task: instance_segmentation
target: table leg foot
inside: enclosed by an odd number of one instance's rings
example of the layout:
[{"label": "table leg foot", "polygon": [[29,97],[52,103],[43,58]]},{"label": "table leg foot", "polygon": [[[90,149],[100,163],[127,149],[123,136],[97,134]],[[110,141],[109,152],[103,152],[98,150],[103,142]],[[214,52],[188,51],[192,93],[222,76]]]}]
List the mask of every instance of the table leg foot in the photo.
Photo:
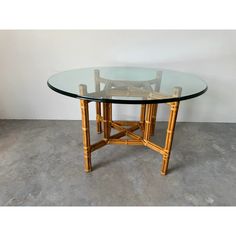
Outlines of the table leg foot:
[{"label": "table leg foot", "polygon": [[84,171],[87,173],[92,171],[91,157],[88,157],[84,158]]},{"label": "table leg foot", "polygon": [[165,176],[163,175],[167,175],[168,166],[169,162],[169,155],[164,154],[162,160],[162,162],[161,175]]}]

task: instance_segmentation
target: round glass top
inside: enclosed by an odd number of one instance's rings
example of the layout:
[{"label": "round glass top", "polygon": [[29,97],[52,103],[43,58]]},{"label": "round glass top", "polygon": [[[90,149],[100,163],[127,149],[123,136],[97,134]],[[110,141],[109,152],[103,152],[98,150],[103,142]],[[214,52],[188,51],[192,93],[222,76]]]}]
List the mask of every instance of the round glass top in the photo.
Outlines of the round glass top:
[{"label": "round glass top", "polygon": [[167,70],[148,68],[120,67],[98,67],[94,68],[87,68],[71,70],[58,73],[50,77],[47,83],[51,89],[59,93],[76,98],[95,101],[115,103],[126,104],[160,103],[170,102],[184,100],[199,96],[207,91],[207,84],[198,77],[198,76],[185,73]]}]

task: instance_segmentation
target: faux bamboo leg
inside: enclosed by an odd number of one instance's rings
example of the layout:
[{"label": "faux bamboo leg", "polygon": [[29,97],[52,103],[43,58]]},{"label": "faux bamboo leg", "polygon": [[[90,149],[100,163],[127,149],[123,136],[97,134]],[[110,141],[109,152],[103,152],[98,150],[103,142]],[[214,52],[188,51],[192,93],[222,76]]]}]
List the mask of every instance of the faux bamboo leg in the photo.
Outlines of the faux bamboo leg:
[{"label": "faux bamboo leg", "polygon": [[104,139],[108,140],[110,135],[111,129],[111,103],[103,103],[103,116],[104,132]]},{"label": "faux bamboo leg", "polygon": [[158,104],[154,104],[153,107],[152,117],[151,130],[151,135],[154,135],[155,128],[156,122],[156,118],[157,112]]},{"label": "faux bamboo leg", "polygon": [[145,122],[145,118],[146,104],[142,104],[141,107],[140,118],[140,122],[141,130],[144,131]]},{"label": "faux bamboo leg", "polygon": [[166,175],[167,173],[168,166],[171,149],[173,138],[175,125],[176,123],[177,114],[179,105],[179,102],[173,102],[171,106],[171,110],[169,119],[167,131],[165,145],[165,149],[164,147],[165,152],[163,155],[162,166],[161,173],[162,175]]},{"label": "faux bamboo leg", "polygon": [[154,107],[154,105],[152,104],[147,104],[146,107],[145,123],[144,134],[144,138],[143,136],[144,141],[148,141],[150,140],[151,132],[151,131],[152,115]]},{"label": "faux bamboo leg", "polygon": [[84,154],[84,168],[85,172],[89,172],[92,170],[91,159],[90,141],[90,137],[89,122],[89,114],[88,105],[88,101],[84,100],[80,100],[81,109],[82,119],[82,128],[83,136]]},{"label": "faux bamboo leg", "polygon": [[[175,126],[179,107],[179,102],[175,102],[171,103],[171,109],[169,118],[167,131],[165,144],[163,157],[162,162],[161,175],[166,175],[167,173],[169,161],[173,139]],[[181,92],[181,88],[179,87],[175,87],[173,92],[173,96],[180,96]]]},{"label": "faux bamboo leg", "polygon": [[109,103],[109,137],[111,133],[111,129],[112,115],[112,103]]},{"label": "faux bamboo leg", "polygon": [[101,104],[100,102],[96,102],[96,123],[97,133],[102,133],[102,125],[100,117],[101,117]]}]

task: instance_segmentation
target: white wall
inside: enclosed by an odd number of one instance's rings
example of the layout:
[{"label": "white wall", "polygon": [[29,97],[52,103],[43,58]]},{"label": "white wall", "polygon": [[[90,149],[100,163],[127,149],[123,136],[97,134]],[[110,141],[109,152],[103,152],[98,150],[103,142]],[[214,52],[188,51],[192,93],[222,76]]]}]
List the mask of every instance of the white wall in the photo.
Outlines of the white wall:
[{"label": "white wall", "polygon": [[[79,31],[0,31],[0,119],[80,119],[79,100],[57,94],[49,89],[46,84],[48,77],[57,72],[74,68],[92,66],[116,66],[120,65],[131,66],[157,67],[190,72],[200,75],[210,86],[207,93],[197,98],[182,102],[180,109],[178,121],[232,122],[236,122],[236,107],[235,103],[236,89],[236,31],[147,31],[143,30],[137,31]],[[115,118],[127,118],[134,119],[138,117],[138,106],[130,106],[128,110],[118,104],[115,108],[114,114]],[[162,114],[157,118],[161,120],[166,119],[166,112],[161,108]],[[92,108],[91,119],[95,118]]]}]

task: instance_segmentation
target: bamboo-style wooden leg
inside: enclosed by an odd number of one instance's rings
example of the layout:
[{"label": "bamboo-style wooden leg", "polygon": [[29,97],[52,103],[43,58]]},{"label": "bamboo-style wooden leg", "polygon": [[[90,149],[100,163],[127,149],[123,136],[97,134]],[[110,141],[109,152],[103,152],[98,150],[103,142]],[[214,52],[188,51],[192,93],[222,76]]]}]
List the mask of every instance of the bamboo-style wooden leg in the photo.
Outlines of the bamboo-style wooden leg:
[{"label": "bamboo-style wooden leg", "polygon": [[145,122],[145,118],[146,104],[142,104],[141,107],[140,118],[140,122],[141,130],[144,131]]},{"label": "bamboo-style wooden leg", "polygon": [[[179,106],[179,102],[174,102],[172,103],[171,104],[171,109],[168,124],[165,144],[163,157],[162,162],[161,175],[166,175],[167,173],[169,161],[170,154],[171,152],[171,148],[173,140],[175,126],[178,112]],[[180,96],[181,92],[181,87],[175,87],[173,91],[173,96]]]},{"label": "bamboo-style wooden leg", "polygon": [[81,109],[82,119],[82,128],[83,136],[84,154],[84,168],[85,172],[89,172],[92,170],[91,159],[90,141],[90,137],[89,122],[89,114],[88,105],[88,101],[84,100],[80,100]]},{"label": "bamboo-style wooden leg", "polygon": [[100,102],[96,102],[96,123],[97,133],[102,133],[102,129],[101,114],[101,104]]},{"label": "bamboo-style wooden leg", "polygon": [[146,107],[146,109],[145,122],[144,135],[143,137],[144,141],[148,141],[150,140],[151,132],[152,119],[152,115],[154,107],[154,105],[152,104],[147,104]]},{"label": "bamboo-style wooden leg", "polygon": [[173,141],[174,132],[176,121],[178,111],[179,103],[180,102],[175,102],[171,104],[171,110],[169,119],[168,123],[168,127],[167,129],[165,145],[164,149],[165,153],[163,155],[162,165],[161,172],[162,175],[166,175],[167,173],[168,166],[172,143]]},{"label": "bamboo-style wooden leg", "polygon": [[103,116],[104,132],[104,139],[108,140],[110,136],[111,128],[111,103],[103,103]]},{"label": "bamboo-style wooden leg", "polygon": [[151,134],[153,137],[155,130],[156,122],[156,118],[158,106],[157,104],[153,104],[152,120],[151,127]]},{"label": "bamboo-style wooden leg", "polygon": [[111,129],[112,115],[112,103],[109,103],[109,138],[111,134]]}]

